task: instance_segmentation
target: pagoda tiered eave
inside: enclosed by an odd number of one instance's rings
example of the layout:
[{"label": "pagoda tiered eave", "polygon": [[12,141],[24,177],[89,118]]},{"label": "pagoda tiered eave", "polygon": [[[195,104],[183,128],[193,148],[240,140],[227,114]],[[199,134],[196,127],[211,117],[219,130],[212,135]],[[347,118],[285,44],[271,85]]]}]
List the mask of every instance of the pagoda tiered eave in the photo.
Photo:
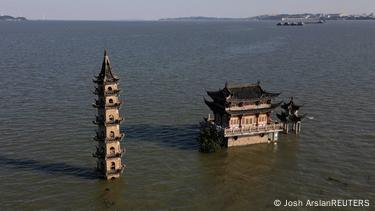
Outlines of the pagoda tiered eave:
[{"label": "pagoda tiered eave", "polygon": [[104,153],[106,152],[102,152],[96,151],[94,154],[93,152],[93,157],[100,158],[110,159],[121,158],[125,152],[124,148],[123,150],[122,148],[121,152],[109,154]]},{"label": "pagoda tiered eave", "polygon": [[93,94],[103,96],[103,95],[106,96],[117,95],[119,94],[121,90],[119,89],[108,91],[107,89],[107,91],[100,89],[96,88],[93,93]]},{"label": "pagoda tiered eave", "polygon": [[122,141],[124,137],[124,133],[121,133],[120,136],[112,138],[105,138],[98,136],[98,135],[93,138],[94,141],[103,142],[107,143],[120,142]]},{"label": "pagoda tiered eave", "polygon": [[111,121],[105,121],[105,120],[98,117],[95,118],[97,119],[93,121],[93,124],[99,125],[103,125],[107,126],[112,125],[119,124],[124,120],[122,119],[124,118],[120,117],[117,119],[115,119]]},{"label": "pagoda tiered eave", "polygon": [[119,108],[122,104],[121,100],[120,102],[113,103],[111,104],[107,104],[103,102],[100,102],[96,100],[96,102],[92,104],[93,107],[98,108]]}]

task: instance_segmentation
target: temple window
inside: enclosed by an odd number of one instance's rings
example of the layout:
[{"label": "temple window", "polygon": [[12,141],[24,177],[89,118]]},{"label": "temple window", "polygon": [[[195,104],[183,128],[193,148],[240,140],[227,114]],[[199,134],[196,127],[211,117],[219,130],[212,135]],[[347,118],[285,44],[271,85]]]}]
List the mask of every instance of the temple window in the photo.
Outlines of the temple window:
[{"label": "temple window", "polygon": [[112,87],[110,85],[108,88],[108,91],[112,91]]},{"label": "temple window", "polygon": [[113,103],[113,99],[109,99],[109,103]]},{"label": "temple window", "polygon": [[113,115],[109,115],[109,118],[112,122],[114,120],[114,116]]}]

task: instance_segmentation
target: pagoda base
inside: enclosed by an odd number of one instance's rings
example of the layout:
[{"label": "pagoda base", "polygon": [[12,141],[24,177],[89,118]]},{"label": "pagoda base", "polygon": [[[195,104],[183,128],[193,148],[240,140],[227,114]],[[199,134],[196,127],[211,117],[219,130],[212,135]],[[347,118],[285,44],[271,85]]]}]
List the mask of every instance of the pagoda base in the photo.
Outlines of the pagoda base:
[{"label": "pagoda base", "polygon": [[265,134],[250,135],[240,136],[228,137],[228,147],[241,146],[256,144],[264,143],[277,142],[278,138],[278,132],[273,132]]},{"label": "pagoda base", "polygon": [[105,175],[105,179],[110,180],[120,178],[120,173],[114,173],[116,174]]}]

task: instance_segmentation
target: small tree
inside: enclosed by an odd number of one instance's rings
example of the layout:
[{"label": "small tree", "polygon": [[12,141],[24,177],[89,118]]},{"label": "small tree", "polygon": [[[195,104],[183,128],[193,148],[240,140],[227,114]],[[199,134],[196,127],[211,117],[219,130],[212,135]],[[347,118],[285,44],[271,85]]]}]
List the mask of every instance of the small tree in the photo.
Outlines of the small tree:
[{"label": "small tree", "polygon": [[214,126],[206,122],[202,122],[201,125],[200,134],[198,140],[200,147],[200,151],[206,153],[215,152],[227,146],[226,140],[224,136],[224,132],[223,130],[219,130]]}]

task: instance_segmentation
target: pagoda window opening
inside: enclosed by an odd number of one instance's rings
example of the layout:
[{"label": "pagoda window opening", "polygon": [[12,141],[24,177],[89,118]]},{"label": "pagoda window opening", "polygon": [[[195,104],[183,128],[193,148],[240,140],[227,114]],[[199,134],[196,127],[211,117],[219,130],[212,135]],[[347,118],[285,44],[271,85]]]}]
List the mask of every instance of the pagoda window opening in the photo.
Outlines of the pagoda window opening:
[{"label": "pagoda window opening", "polygon": [[110,154],[114,155],[115,153],[115,148],[114,147],[110,147]]},{"label": "pagoda window opening", "polygon": [[116,167],[115,162],[111,162],[111,170],[116,170]]},{"label": "pagoda window opening", "polygon": [[110,121],[114,121],[114,116],[113,115],[109,115],[109,119]]},{"label": "pagoda window opening", "polygon": [[109,99],[109,103],[113,103],[113,99]]},{"label": "pagoda window opening", "polygon": [[110,137],[113,138],[115,137],[115,135],[114,131],[110,131]]},{"label": "pagoda window opening", "polygon": [[112,87],[110,85],[108,88],[108,91],[112,91]]}]

